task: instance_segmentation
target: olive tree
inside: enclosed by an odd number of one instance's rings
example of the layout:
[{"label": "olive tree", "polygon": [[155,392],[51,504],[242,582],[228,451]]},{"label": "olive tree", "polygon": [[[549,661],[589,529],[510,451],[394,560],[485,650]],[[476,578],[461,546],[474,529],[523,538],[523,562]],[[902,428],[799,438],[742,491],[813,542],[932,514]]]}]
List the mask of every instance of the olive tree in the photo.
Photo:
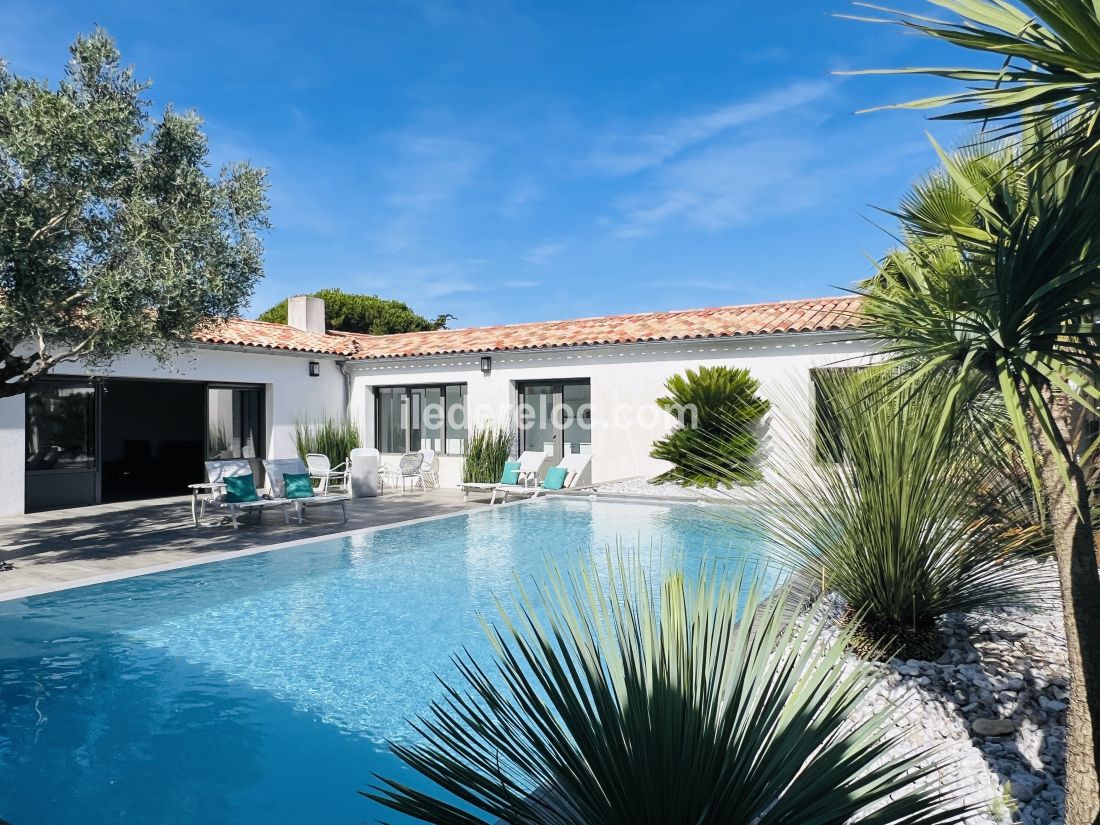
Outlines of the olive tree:
[{"label": "olive tree", "polygon": [[106,31],[76,38],[63,80],[54,87],[44,81],[17,76],[0,61],[0,397],[22,394],[30,382],[67,360],[102,366],[128,351],[140,351],[163,361],[192,340],[195,329],[241,314],[262,271],[261,233],[268,227],[265,173],[244,163],[223,167],[215,176],[209,173],[207,140],[197,115],[165,109],[158,119],[150,116],[150,103],[143,96],[149,86],[121,64],[119,51]]}]

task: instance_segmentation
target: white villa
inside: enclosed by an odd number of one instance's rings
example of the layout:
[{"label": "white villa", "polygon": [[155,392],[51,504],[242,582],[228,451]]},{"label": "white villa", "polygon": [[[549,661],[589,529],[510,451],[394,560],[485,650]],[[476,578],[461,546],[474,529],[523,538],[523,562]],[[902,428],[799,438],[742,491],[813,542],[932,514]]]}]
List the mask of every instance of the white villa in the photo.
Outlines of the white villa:
[{"label": "white villa", "polygon": [[[868,356],[872,346],[858,334],[852,314],[859,299],[842,297],[379,336],[327,331],[323,301],[299,295],[291,299],[288,326],[239,319],[196,337],[196,345],[165,367],[137,353],[118,360],[107,370],[93,373],[75,362],[61,365],[22,396],[0,400],[0,516],[109,501],[185,494],[189,483],[203,480],[203,459],[216,458],[262,459],[292,456],[295,420],[348,414],[363,434],[366,445],[394,455],[430,447],[438,453],[440,485],[458,485],[469,427],[492,421],[517,421],[523,408],[567,407],[577,413],[570,421],[546,421],[517,431],[517,449],[543,449],[558,457],[567,452],[591,453],[590,482],[655,475],[667,465],[648,456],[653,442],[671,428],[675,421],[655,404],[670,376],[703,364],[747,367],[773,405],[771,415],[807,433],[814,415],[813,370],[849,365]],[[445,420],[430,420],[420,412],[433,405],[446,411]]]}]

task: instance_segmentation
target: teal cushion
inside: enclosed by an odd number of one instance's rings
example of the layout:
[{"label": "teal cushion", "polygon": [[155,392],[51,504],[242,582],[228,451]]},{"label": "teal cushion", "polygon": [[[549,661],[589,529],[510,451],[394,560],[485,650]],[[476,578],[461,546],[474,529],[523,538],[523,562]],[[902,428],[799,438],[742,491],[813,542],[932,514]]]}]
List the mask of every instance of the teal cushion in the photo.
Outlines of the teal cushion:
[{"label": "teal cushion", "polygon": [[519,480],[519,470],[521,466],[519,462],[506,462],[504,468],[500,482],[502,484],[518,484]]},{"label": "teal cushion", "polygon": [[314,491],[311,479],[308,473],[284,473],[283,477],[285,488],[285,497],[289,499],[308,498],[314,496]]},{"label": "teal cushion", "polygon": [[250,473],[245,475],[229,476],[222,479],[226,489],[225,500],[230,503],[239,503],[257,501],[259,497],[253,475]]},{"label": "teal cushion", "polygon": [[567,469],[560,467],[556,467],[549,470],[542,485],[544,489],[551,490],[559,490],[563,489],[568,473]]}]

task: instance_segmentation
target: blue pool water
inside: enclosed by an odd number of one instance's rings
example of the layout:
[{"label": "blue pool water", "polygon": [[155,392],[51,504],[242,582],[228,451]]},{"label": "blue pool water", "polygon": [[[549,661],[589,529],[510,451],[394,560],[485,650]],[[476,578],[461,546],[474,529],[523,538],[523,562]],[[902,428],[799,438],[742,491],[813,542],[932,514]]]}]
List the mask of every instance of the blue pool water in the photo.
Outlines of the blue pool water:
[{"label": "blue pool water", "polygon": [[463,646],[484,659],[487,649],[475,613],[492,614],[492,596],[510,593],[514,571],[527,578],[541,574],[547,554],[566,561],[583,554],[602,559],[609,543],[635,549],[650,568],[683,564],[696,569],[704,557],[722,562],[760,549],[750,533],[687,505],[550,500],[311,543],[240,558],[0,604],[0,818],[13,825],[131,823],[171,825],[345,823],[403,820],[357,794],[379,773],[421,784],[386,751],[386,739],[409,741],[408,718],[424,711],[441,690],[433,674],[453,675],[449,656]]}]

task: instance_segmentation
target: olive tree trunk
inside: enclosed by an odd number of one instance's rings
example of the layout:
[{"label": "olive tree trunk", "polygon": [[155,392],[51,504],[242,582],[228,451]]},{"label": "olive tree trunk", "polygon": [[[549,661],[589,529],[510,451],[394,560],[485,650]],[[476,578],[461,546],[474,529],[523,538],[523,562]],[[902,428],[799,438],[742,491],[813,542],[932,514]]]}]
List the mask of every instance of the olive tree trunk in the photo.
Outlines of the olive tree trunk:
[{"label": "olive tree trunk", "polygon": [[[1041,463],[1040,472],[1041,493],[1054,542],[1063,607],[1070,675],[1070,692],[1067,718],[1066,763],[1066,825],[1093,825],[1100,822],[1100,725],[1100,580],[1095,539],[1092,531],[1087,473],[1075,456],[1075,438],[1078,421],[1071,402],[1059,394],[1048,398],[1057,421],[1061,444],[1053,444],[1041,434],[1032,419],[1034,443]],[[1068,482],[1057,464],[1059,456],[1068,466]]]}]

